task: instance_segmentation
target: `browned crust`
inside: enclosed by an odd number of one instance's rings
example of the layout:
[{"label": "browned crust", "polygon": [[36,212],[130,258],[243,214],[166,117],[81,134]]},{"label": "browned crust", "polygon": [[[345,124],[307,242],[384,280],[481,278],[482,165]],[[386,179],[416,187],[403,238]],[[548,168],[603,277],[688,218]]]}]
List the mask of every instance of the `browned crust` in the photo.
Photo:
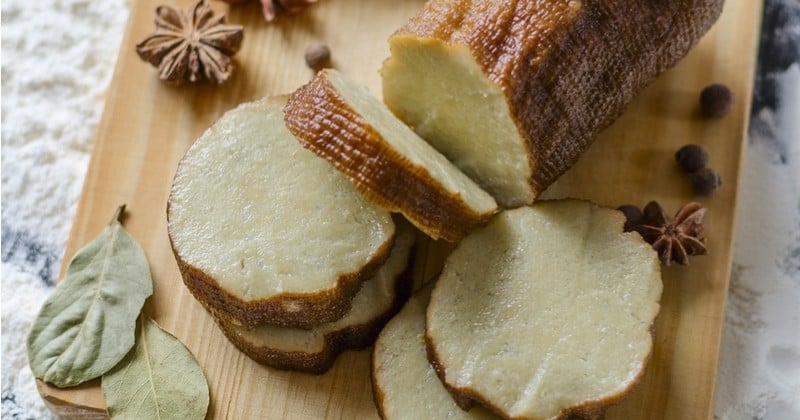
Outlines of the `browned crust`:
[{"label": "browned crust", "polygon": [[[442,383],[451,395],[458,406],[467,412],[476,404],[482,405],[504,419],[524,420],[524,417],[512,417],[503,412],[501,408],[493,404],[476,390],[469,387],[454,387],[446,381],[445,368],[437,352],[433,338],[429,335],[427,325],[427,318],[433,306],[429,304],[426,314],[426,327],[424,337],[426,345],[426,351],[430,363]],[[627,387],[618,393],[598,400],[586,401],[581,404],[564,409],[554,420],[587,419],[601,419],[609,407],[619,403],[635,389],[641,381],[654,349],[655,337],[655,326],[656,316],[651,323],[649,329],[651,336],[650,350],[644,358],[642,368],[634,379],[629,383]],[[609,207],[595,204],[600,208],[613,209]],[[621,222],[620,227],[620,234],[624,233]],[[574,200],[572,199],[559,199],[552,201]],[[588,200],[578,199],[578,200],[592,203]],[[660,306],[660,296],[658,302]]]},{"label": "browned crust", "polygon": [[386,420],[387,418],[385,414],[385,394],[378,384],[376,372],[376,364],[377,364],[375,351],[373,350],[370,360],[370,375],[373,401],[375,405],[380,418]]},{"label": "browned crust", "polygon": [[263,346],[254,345],[241,334],[222,316],[215,311],[207,308],[227,338],[240,350],[255,361],[277,369],[292,370],[315,374],[325,373],[332,366],[339,354],[346,350],[366,348],[372,344],[383,327],[408,299],[411,293],[414,253],[413,246],[409,253],[407,267],[399,274],[395,281],[395,297],[387,310],[365,323],[350,326],[340,330],[330,332],[324,336],[324,344],[321,352],[289,352]]},{"label": "browned crust", "polygon": [[291,94],[285,108],[285,121],[288,128],[304,147],[329,161],[350,179],[353,184],[368,200],[393,212],[400,212],[417,227],[432,238],[456,242],[475,228],[487,222],[495,212],[479,213],[470,208],[458,193],[448,193],[425,167],[416,165],[389,145],[375,128],[351,107],[344,100],[326,77],[327,71],[322,71],[310,82]]},{"label": "browned crust", "polygon": [[264,322],[279,326],[309,329],[326,322],[331,322],[341,318],[349,312],[352,299],[361,287],[363,281],[371,277],[387,259],[394,241],[394,236],[382,245],[368,262],[358,271],[340,275],[333,288],[310,293],[283,293],[266,298],[247,301],[235,296],[223,287],[212,277],[184,260],[175,248],[170,233],[170,244],[185,285],[196,299],[208,307],[227,315],[227,317],[250,329]]},{"label": "browned crust", "polygon": [[533,173],[530,184],[537,195],[577,161],[599,132],[619,117],[636,94],[659,74],[680,61],[712,25],[721,13],[723,0],[640,1],[636,0],[584,0],[570,3],[566,1],[530,2],[507,0],[488,2],[456,0],[432,0],[398,32],[467,46],[487,77],[502,89],[521,136],[525,140]]}]

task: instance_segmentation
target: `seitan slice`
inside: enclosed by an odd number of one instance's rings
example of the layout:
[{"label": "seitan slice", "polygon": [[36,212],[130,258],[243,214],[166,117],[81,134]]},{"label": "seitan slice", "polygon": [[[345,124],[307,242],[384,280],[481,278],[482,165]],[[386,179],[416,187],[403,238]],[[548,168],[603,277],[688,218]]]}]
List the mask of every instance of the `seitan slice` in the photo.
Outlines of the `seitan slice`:
[{"label": "seitan slice", "polygon": [[364,280],[372,276],[387,257],[394,239],[395,226],[390,213],[366,201],[348,180],[326,162],[300,146],[292,134],[285,128],[282,111],[286,98],[280,97],[244,104],[226,113],[193,144],[179,164],[168,202],[168,232],[185,284],[198,300],[241,325],[252,326],[267,322],[280,325],[307,328],[341,318],[349,311],[351,300]]},{"label": "seitan slice", "polygon": [[463,408],[477,401],[505,418],[552,419],[580,416],[593,418],[601,414],[605,407],[622,399],[641,378],[652,348],[652,325],[658,312],[661,292],[660,263],[654,250],[635,232],[623,233],[624,217],[621,212],[578,200],[540,201],[534,205],[504,212],[463,240],[449,257],[433,292],[426,319],[426,337],[430,359],[443,381]]},{"label": "seitan slice", "polygon": [[415,420],[419,419],[482,420],[498,419],[495,415],[481,407],[475,407],[468,411],[461,410],[441,382],[427,358],[424,336],[425,332],[425,314],[433,284],[428,284],[413,296],[398,314],[388,323],[379,336],[374,347],[372,361],[372,382],[374,399],[381,418],[388,420],[397,420],[402,419]]}]

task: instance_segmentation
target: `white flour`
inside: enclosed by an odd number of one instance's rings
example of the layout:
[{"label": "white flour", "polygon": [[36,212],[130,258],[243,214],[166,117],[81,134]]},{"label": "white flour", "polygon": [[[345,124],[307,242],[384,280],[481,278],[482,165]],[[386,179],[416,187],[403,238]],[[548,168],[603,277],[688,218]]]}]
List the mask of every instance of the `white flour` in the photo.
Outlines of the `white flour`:
[{"label": "white flour", "polygon": [[53,280],[66,242],[87,167],[92,141],[128,15],[128,3],[124,0],[2,0],[2,208],[3,230],[2,299],[2,418],[7,419],[45,419],[50,417],[38,394],[25,354],[25,338],[31,322],[49,290],[45,282]]},{"label": "white flour", "polygon": [[20,271],[11,264],[2,263],[2,360],[2,384],[3,394],[2,417],[9,419],[48,419],[52,417],[49,411],[45,407],[35,387],[35,381],[31,371],[28,367],[25,349],[25,337],[32,321],[36,315],[49,290],[35,276]]},{"label": "white flour", "polygon": [[3,217],[13,219],[14,227],[38,235],[37,239],[54,243],[61,250],[68,235],[87,165],[93,137],[127,17],[127,4],[125,0],[2,0],[2,175]]},{"label": "white flour", "polygon": [[755,119],[741,177],[740,203],[732,274],[721,357],[716,404],[717,417],[724,419],[800,419],[800,66],[796,63],[784,73],[777,75],[781,105],[778,114],[765,109]]}]

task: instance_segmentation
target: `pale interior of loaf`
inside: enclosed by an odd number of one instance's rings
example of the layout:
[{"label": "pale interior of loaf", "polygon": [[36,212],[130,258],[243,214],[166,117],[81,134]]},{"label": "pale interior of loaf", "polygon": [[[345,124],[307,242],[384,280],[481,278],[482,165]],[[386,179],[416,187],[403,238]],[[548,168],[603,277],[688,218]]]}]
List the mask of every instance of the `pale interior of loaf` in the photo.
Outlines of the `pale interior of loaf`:
[{"label": "pale interior of loaf", "polygon": [[385,142],[415,165],[427,169],[434,179],[438,181],[445,190],[454,195],[460,195],[465,202],[475,211],[479,213],[492,213],[496,208],[496,203],[492,197],[457,168],[440,153],[419,137],[408,127],[399,120],[378,100],[363,86],[345,78],[338,71],[328,71],[326,75],[332,85],[350,107],[364,118],[381,136]]},{"label": "pale interior of loaf", "polygon": [[381,396],[377,402],[382,418],[387,420],[400,419],[493,419],[498,418],[478,405],[467,412],[458,407],[451,396],[442,384],[427,357],[424,338],[425,328],[425,312],[428,302],[432,285],[428,285],[409,300],[403,308],[384,328],[375,344],[373,356],[373,385]]},{"label": "pale interior of loaf", "polygon": [[500,87],[486,77],[466,46],[456,44],[450,45],[438,40],[400,33],[390,38],[391,58],[385,62],[382,71],[384,101],[393,112],[471,178],[492,195],[503,207],[514,207],[532,202],[535,197],[530,182],[532,171],[527,149],[511,116],[508,104]]},{"label": "pale interior of loaf", "polygon": [[263,324],[251,330],[229,323],[228,328],[237,334],[252,347],[268,348],[276,351],[289,352],[321,353],[326,345],[326,335],[349,328],[368,325],[391,308],[395,299],[397,282],[407,267],[410,252],[415,239],[413,228],[399,229],[395,243],[388,259],[373,277],[366,281],[353,299],[351,311],[339,320],[323,324],[310,330],[274,326]]},{"label": "pale interior of loaf", "polygon": [[286,292],[315,293],[334,288],[342,275],[358,272],[394,238],[394,224],[389,213],[363,199],[348,179],[323,160],[303,148],[284,125],[282,107],[285,102],[285,98],[248,103],[226,113],[193,144],[181,162],[175,178],[169,203],[169,230],[174,249],[183,260],[217,281],[222,288],[243,300],[261,299]]},{"label": "pale interior of loaf", "polygon": [[635,233],[623,233],[624,216],[620,212],[577,200],[543,202],[503,213],[485,227],[468,236],[448,259],[433,294],[427,317],[427,333],[444,370],[446,382],[455,388],[469,388],[510,417],[550,418],[571,407],[615,398],[631,387],[642,372],[652,347],[651,326],[658,312],[662,287],[659,262],[652,248]]}]

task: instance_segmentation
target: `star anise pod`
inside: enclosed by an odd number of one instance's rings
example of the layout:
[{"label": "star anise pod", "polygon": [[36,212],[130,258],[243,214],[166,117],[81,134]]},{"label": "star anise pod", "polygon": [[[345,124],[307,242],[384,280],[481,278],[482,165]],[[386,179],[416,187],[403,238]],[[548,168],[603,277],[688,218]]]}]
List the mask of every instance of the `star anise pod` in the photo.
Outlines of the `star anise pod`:
[{"label": "star anise pod", "polygon": [[207,0],[200,0],[185,12],[169,6],[157,6],[155,13],[155,32],[136,45],[136,51],[142,59],[149,62],[158,68],[161,79],[174,84],[180,84],[187,80],[191,82],[206,79],[219,84],[228,79],[234,67],[230,57],[239,50],[243,37],[243,27],[238,25],[225,25],[225,15],[215,16]]},{"label": "star anise pod", "polygon": [[673,262],[683,265],[687,265],[689,256],[706,254],[705,238],[702,237],[703,231],[703,219],[707,209],[697,202],[691,202],[683,206],[676,214],[672,221],[665,213],[661,206],[653,200],[644,207],[644,221],[634,228],[657,252],[663,264],[668,266]]},{"label": "star anise pod", "polygon": [[[270,22],[275,20],[279,12],[284,12],[292,14],[297,13],[309,6],[317,2],[317,0],[260,0],[262,5],[262,12],[266,21]],[[248,0],[223,0],[231,4],[236,4],[244,2]]]}]

